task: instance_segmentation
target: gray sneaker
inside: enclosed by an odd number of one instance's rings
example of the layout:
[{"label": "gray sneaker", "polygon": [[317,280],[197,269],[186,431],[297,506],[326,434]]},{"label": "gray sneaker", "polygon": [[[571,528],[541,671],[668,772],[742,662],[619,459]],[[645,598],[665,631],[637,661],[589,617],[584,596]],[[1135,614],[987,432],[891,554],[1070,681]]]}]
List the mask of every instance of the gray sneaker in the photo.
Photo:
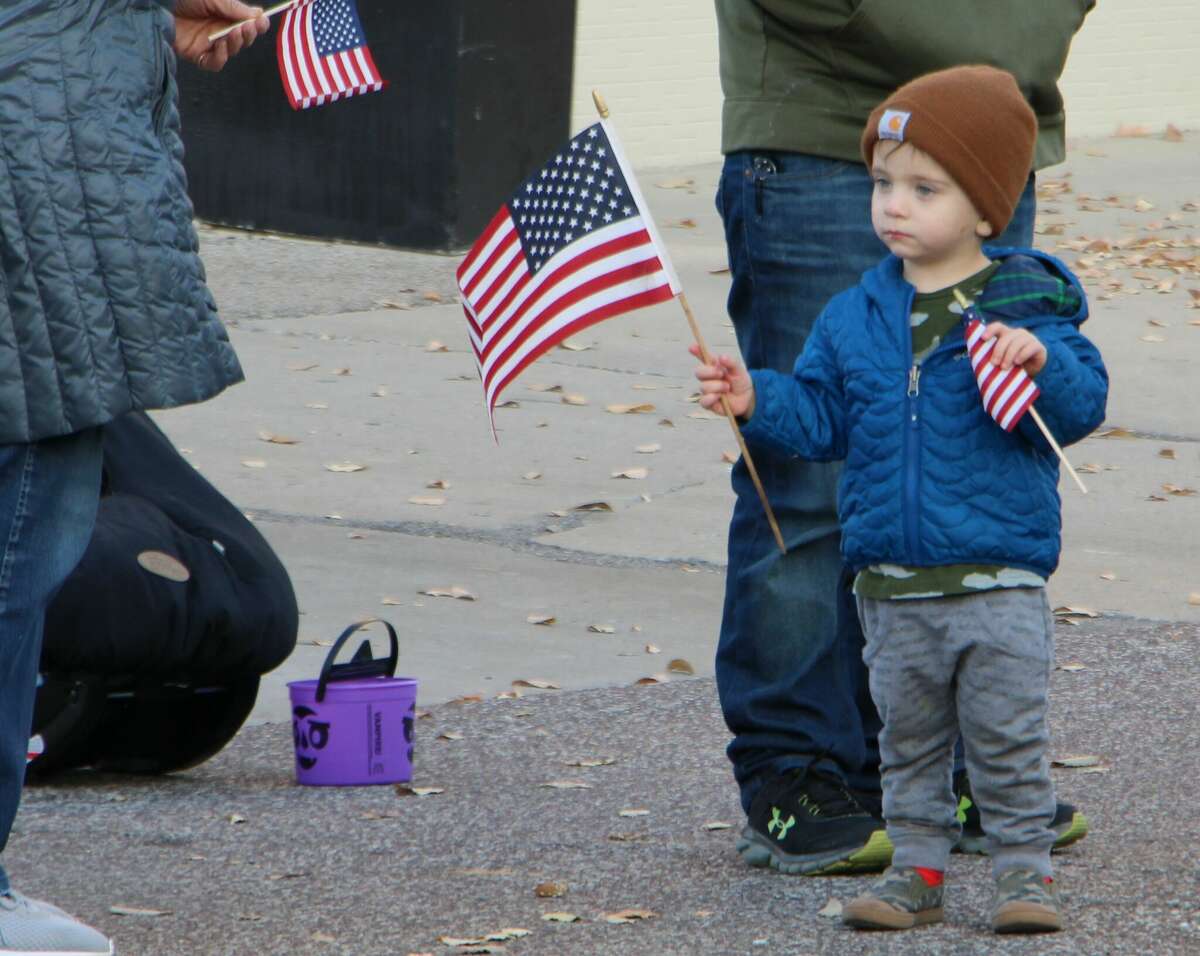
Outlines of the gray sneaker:
[{"label": "gray sneaker", "polygon": [[95,930],[69,917],[59,908],[32,900],[13,892],[0,895],[0,956],[112,956],[114,950],[112,942]]},{"label": "gray sneaker", "polygon": [[890,867],[872,883],[869,889],[846,905],[843,911],[843,922],[858,929],[885,930],[896,930],[943,921],[943,885],[929,886],[913,867]]},{"label": "gray sneaker", "polygon": [[996,899],[992,924],[995,933],[1026,933],[1053,932],[1063,929],[1056,897],[1056,887],[1053,881],[1030,869],[1018,868],[1002,872],[997,881]]}]

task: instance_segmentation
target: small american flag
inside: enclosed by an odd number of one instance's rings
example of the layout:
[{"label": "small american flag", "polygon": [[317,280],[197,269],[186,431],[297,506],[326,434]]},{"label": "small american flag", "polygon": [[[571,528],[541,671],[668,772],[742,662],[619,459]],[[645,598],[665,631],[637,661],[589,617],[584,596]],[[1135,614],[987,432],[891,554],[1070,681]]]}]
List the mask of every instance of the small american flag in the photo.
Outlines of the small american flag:
[{"label": "small american flag", "polygon": [[457,270],[457,278],[494,435],[494,408],[503,389],[531,362],[568,337],[601,320],[674,297],[681,287],[612,127],[602,120],[577,134],[515,191],[493,218]]},{"label": "small american flag", "polygon": [[985,409],[1005,430],[1011,432],[1040,395],[1040,390],[1023,368],[1016,366],[1004,370],[989,361],[996,339],[983,339],[984,327],[973,304],[964,308],[967,349]]},{"label": "small american flag", "polygon": [[354,0],[301,0],[287,11],[277,34],[277,56],[283,85],[293,109],[305,109],[358,94],[381,90],[387,84],[381,78],[367,45],[358,16]]}]

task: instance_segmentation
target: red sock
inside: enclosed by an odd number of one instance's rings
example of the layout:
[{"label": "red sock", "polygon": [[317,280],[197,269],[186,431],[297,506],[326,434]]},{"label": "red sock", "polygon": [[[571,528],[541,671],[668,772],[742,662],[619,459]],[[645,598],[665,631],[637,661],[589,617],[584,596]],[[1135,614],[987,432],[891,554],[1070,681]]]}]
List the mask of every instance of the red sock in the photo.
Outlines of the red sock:
[{"label": "red sock", "polygon": [[922,867],[914,867],[915,871],[918,873],[928,886],[933,887],[941,885],[944,880],[944,875],[943,871]]}]

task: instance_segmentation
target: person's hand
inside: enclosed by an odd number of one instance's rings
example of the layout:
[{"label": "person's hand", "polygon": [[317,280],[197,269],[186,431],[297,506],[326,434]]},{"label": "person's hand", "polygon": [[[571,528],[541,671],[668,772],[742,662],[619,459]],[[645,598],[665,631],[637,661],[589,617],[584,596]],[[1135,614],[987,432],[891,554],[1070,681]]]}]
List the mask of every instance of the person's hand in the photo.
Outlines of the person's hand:
[{"label": "person's hand", "polygon": [[1026,329],[1012,328],[998,322],[992,322],[984,328],[983,339],[995,338],[996,343],[989,358],[992,364],[1006,370],[1016,365],[1023,367],[1026,373],[1032,377],[1037,375],[1045,365],[1047,360],[1047,351],[1045,345]]},{"label": "person's hand", "polygon": [[725,355],[711,356],[713,365],[704,363],[698,345],[694,344],[689,347],[690,353],[702,362],[693,372],[700,383],[701,392],[700,405],[706,409],[712,410],[721,403],[722,397],[727,397],[732,414],[740,418],[747,418],[753,413],[755,402],[753,383],[747,371],[733,359]]},{"label": "person's hand", "polygon": [[[260,7],[248,5],[237,0],[178,0],[175,7],[176,34],[174,47],[177,55],[208,71],[220,71],[229,59],[269,29],[269,21]],[[248,19],[252,20],[212,44],[208,40],[208,36],[235,23]]]}]

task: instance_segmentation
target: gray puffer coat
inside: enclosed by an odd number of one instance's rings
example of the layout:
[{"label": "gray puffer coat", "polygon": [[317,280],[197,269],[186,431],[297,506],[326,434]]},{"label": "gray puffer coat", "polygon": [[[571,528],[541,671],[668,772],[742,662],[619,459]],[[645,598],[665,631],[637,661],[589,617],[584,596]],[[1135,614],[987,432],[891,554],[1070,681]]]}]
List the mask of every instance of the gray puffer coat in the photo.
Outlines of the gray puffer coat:
[{"label": "gray puffer coat", "polygon": [[205,400],[243,377],[205,281],[182,164],[170,6],[150,0],[12,0],[0,7],[0,444],[35,441],[102,424],[133,409],[165,408]]}]

